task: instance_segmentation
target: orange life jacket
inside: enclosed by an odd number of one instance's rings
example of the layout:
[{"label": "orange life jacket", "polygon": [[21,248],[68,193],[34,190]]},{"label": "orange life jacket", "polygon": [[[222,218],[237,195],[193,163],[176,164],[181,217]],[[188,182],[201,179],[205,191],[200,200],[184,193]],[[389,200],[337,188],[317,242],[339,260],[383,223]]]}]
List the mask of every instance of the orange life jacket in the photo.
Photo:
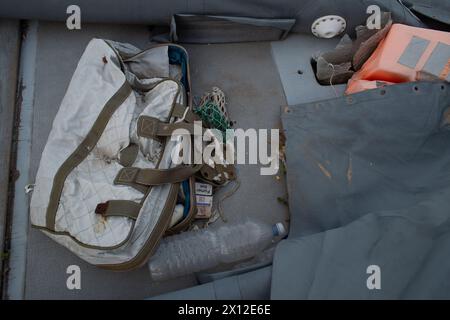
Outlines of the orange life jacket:
[{"label": "orange life jacket", "polygon": [[394,24],[385,38],[380,43],[377,48],[359,71],[355,73],[350,81],[345,94],[349,94],[370,88],[376,88],[378,84],[369,81],[381,81],[389,83],[397,83],[413,81],[421,79],[433,79],[450,80],[450,32],[446,32],[422,28],[413,27],[400,24]]}]

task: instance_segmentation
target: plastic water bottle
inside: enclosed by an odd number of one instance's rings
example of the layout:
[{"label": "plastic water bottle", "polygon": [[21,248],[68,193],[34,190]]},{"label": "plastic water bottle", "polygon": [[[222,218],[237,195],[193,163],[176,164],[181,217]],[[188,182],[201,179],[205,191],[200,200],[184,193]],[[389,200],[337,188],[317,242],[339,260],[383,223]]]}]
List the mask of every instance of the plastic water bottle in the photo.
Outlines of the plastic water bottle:
[{"label": "plastic water bottle", "polygon": [[248,220],[242,223],[229,223],[216,227],[194,231],[186,232],[163,239],[157,251],[149,261],[149,267],[152,279],[159,281],[170,279],[215,267],[222,263],[230,263],[239,261],[253,257],[264,250],[277,237],[283,237],[286,233],[286,229],[282,223],[277,223],[272,226],[268,224]]}]

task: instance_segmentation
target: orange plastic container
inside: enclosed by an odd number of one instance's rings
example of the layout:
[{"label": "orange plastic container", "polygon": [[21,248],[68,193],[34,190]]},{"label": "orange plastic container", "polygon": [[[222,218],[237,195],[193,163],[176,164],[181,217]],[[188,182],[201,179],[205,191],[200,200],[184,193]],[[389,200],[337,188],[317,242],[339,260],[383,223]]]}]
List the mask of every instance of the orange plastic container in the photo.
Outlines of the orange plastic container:
[{"label": "orange plastic container", "polygon": [[349,79],[347,87],[345,94],[353,94],[362,91],[366,90],[379,88],[384,86],[394,84],[391,82],[382,81],[374,80]]},{"label": "orange plastic container", "polygon": [[[418,80],[418,72],[422,72],[444,80],[450,80],[450,32],[440,31],[422,28],[413,27],[400,24],[394,24],[385,38],[358,72],[356,72],[350,81],[366,80],[373,81],[375,80],[396,83],[414,81]],[[345,92],[348,93],[354,93],[352,89]]]}]

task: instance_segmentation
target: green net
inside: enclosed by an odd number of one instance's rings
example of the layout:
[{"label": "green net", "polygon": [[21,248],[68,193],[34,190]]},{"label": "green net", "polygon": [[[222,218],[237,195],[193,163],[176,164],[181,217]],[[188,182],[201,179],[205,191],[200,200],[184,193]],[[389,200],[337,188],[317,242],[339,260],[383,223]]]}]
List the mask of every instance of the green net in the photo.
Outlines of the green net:
[{"label": "green net", "polygon": [[210,127],[220,130],[225,135],[226,130],[231,128],[230,124],[227,118],[223,114],[218,106],[212,102],[206,101],[204,104],[194,109],[194,111],[201,119],[204,122]]}]

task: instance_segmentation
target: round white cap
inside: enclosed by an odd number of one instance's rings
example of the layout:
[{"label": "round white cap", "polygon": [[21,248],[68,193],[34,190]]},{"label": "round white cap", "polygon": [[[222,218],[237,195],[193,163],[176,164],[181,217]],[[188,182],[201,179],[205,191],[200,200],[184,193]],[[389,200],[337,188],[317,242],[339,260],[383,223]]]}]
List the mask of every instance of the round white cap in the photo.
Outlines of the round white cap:
[{"label": "round white cap", "polygon": [[317,37],[322,38],[332,38],[340,34],[344,31],[346,27],[346,23],[345,19],[339,16],[333,15],[324,16],[317,19],[313,22],[311,28],[312,33]]}]

